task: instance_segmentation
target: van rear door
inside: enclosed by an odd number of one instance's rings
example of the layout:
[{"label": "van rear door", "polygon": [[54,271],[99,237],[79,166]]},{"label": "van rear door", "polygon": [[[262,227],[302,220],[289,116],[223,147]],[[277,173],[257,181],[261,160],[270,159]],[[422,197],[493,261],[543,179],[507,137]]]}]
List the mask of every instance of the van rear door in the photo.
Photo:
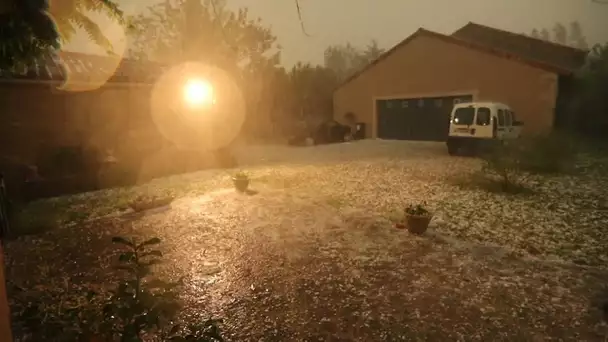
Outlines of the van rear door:
[{"label": "van rear door", "polygon": [[476,113],[475,122],[473,128],[474,129],[473,133],[474,137],[484,139],[489,139],[494,137],[492,122],[493,110],[495,109],[491,107],[481,106],[476,108]]},{"label": "van rear door", "polygon": [[452,113],[450,125],[450,131],[448,135],[458,137],[472,137],[475,131],[471,131],[475,121],[475,112],[476,108],[472,105],[460,105],[455,107]]}]

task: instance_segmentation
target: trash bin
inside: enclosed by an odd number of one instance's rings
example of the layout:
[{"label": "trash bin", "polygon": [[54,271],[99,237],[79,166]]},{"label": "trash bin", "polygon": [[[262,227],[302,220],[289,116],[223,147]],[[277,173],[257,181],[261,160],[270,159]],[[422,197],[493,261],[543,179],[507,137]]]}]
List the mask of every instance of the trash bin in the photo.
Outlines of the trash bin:
[{"label": "trash bin", "polygon": [[365,139],[365,135],[366,125],[365,123],[357,123],[355,132],[353,136],[354,140],[360,140]]}]

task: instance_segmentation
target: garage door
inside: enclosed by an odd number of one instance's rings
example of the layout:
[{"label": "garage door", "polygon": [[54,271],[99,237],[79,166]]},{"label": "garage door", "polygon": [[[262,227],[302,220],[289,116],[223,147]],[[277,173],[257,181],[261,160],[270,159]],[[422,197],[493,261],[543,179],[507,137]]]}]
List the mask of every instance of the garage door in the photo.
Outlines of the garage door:
[{"label": "garage door", "polygon": [[385,139],[408,140],[445,141],[448,135],[449,125],[449,118],[452,108],[455,103],[472,101],[472,95],[464,95],[460,96],[431,97],[423,98],[405,98],[376,100],[376,110],[378,123],[378,138]]}]

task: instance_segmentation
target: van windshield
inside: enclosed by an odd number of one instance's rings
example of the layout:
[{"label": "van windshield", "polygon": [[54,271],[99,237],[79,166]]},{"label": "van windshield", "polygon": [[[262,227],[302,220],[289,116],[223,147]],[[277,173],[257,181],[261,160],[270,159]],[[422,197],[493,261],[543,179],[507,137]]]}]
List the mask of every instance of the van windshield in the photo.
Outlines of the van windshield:
[{"label": "van windshield", "polygon": [[453,123],[457,125],[472,125],[475,115],[475,108],[473,107],[465,107],[456,109],[454,114]]}]

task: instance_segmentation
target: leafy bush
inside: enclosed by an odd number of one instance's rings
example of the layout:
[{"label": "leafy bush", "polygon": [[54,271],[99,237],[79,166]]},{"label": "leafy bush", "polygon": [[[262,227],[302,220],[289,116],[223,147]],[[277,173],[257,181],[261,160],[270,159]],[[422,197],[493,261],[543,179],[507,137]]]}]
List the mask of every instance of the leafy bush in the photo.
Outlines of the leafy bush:
[{"label": "leafy bush", "polygon": [[109,165],[100,169],[97,175],[99,187],[103,189],[106,188],[126,186],[131,186],[136,184],[138,180],[138,170],[134,169],[128,165],[119,162],[114,164]]},{"label": "leafy bush", "polygon": [[495,179],[491,177],[497,177],[498,190],[505,192],[518,192],[522,188],[521,184],[523,180],[523,176],[519,158],[519,147],[515,142],[495,141],[489,146],[487,151],[482,156],[484,163],[482,170],[483,174],[492,182],[485,184],[490,186],[489,191]]},{"label": "leafy bush", "polygon": [[174,322],[181,307],[178,296],[181,282],[168,282],[151,278],[153,266],[161,261],[162,253],[152,247],[162,242],[156,237],[140,243],[120,237],[115,237],[111,240],[121,247],[117,268],[122,271],[122,276],[115,288],[108,295],[90,291],[80,296],[81,301],[60,299],[58,307],[56,298],[49,295],[47,290],[29,298],[30,305],[21,313],[19,321],[23,340],[40,341],[118,341],[122,342],[157,341],[196,341],[200,342],[223,341],[218,325],[219,320],[209,319],[199,324],[188,325],[184,327]]},{"label": "leafy bush", "polygon": [[12,206],[10,216],[10,230],[9,234],[13,237],[40,233],[55,229],[61,224],[62,218],[56,207],[49,203],[41,201],[30,202],[26,207],[20,206]]},{"label": "leafy bush", "polygon": [[578,146],[576,139],[572,135],[561,132],[554,132],[549,134],[530,137],[525,137],[514,143],[516,148],[514,151],[519,162],[520,169],[527,172],[536,173],[561,173],[570,171],[576,162]]},{"label": "leafy bush", "polygon": [[87,173],[94,173],[98,170],[101,155],[98,149],[79,145],[77,146],[59,146],[43,148],[40,152],[36,163],[40,172],[43,177],[48,177],[53,178],[65,176],[70,174]]}]

